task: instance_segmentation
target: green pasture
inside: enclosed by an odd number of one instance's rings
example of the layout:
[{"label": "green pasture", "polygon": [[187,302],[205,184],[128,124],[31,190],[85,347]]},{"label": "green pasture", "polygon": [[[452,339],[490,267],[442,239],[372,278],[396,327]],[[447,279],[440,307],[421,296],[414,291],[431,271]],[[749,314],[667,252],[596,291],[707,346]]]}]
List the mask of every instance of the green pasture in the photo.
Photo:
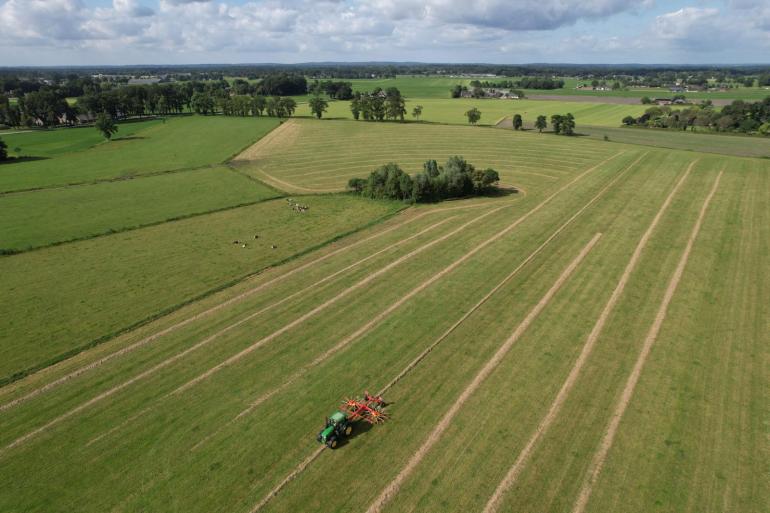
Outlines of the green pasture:
[{"label": "green pasture", "polygon": [[120,181],[62,188],[47,189],[0,196],[0,210],[4,213],[0,221],[0,248],[8,250],[22,250],[71,240],[112,233],[168,220],[259,201],[277,196],[277,192],[224,166],[217,166]]},{"label": "green pasture", "polygon": [[[219,163],[233,156],[278,125],[278,120],[273,118],[234,118],[219,116],[186,116],[167,119],[165,123],[155,123],[126,137],[78,151],[46,157],[43,149],[39,155],[24,155],[41,159],[0,164],[0,192],[5,192],[84,183],[131,177],[166,171],[204,166]],[[57,140],[69,140],[71,129],[59,129],[45,133],[55,145]],[[17,134],[21,137],[29,134]]]},{"label": "green pasture", "polygon": [[[431,122],[451,124],[467,124],[466,112],[476,106],[481,112],[480,125],[494,125],[505,117],[520,113],[526,122],[534,122],[538,115],[545,115],[550,119],[551,114],[561,114],[572,113],[575,117],[578,125],[620,126],[622,118],[629,115],[639,117],[648,106],[578,102],[495,99],[408,99],[406,103],[407,113],[406,120],[414,120],[411,114],[415,105],[423,105],[423,111],[420,120]],[[330,103],[325,117],[352,119],[348,101],[335,101]],[[297,116],[311,116],[308,105],[300,104],[297,110]]]},{"label": "green pasture", "polygon": [[[293,211],[284,198],[112,235],[0,258],[3,294],[14,298],[1,306],[0,376],[4,377],[51,361],[61,355],[123,329],[226,284],[317,246],[344,233],[357,229],[393,212],[398,204],[383,202],[368,202],[357,198],[341,196],[303,197],[310,210],[301,214]],[[248,244],[243,249],[235,240]],[[242,185],[253,187],[246,179]]]},{"label": "green pasture", "polygon": [[[4,135],[0,131],[0,136],[8,146],[9,155],[16,157],[22,156],[35,157],[52,157],[66,153],[84,150],[100,144],[107,144],[102,136],[92,125],[87,127],[65,128],[46,130],[30,130]],[[115,137],[115,141],[132,136],[138,131],[146,129],[160,123],[160,119],[150,121],[142,121],[118,123],[119,130]]]},{"label": "green pasture", "polygon": [[[439,76],[398,76],[394,78],[382,79],[339,79],[352,82],[354,91],[370,91],[378,87],[385,89],[389,87],[396,87],[408,98],[421,99],[426,98],[445,99],[449,98],[451,88],[458,84],[467,86],[475,78]],[[591,80],[580,80],[568,77],[564,77],[565,84],[563,88],[550,90],[530,89],[523,89],[527,95],[575,95],[597,97],[597,102],[601,102],[601,97],[621,97],[640,98],[644,96],[657,97],[667,97],[673,94],[668,88],[633,88],[611,91],[596,91],[589,89],[577,89],[577,85],[581,83],[590,85]],[[761,100],[770,95],[770,89],[763,87],[746,87],[742,86],[722,92],[718,91],[710,92],[690,92],[684,93],[687,98],[699,100],[706,99],[726,99]],[[492,82],[506,80],[515,80],[521,77],[480,77],[475,80]]]},{"label": "green pasture", "polygon": [[[596,232],[603,236],[469,400],[386,505],[384,511],[480,510],[546,413],[640,238],[687,167],[694,166],[655,230],[569,396],[513,488],[502,497],[504,510],[568,512],[706,197],[721,169],[726,169],[680,283],[587,511],[670,511],[763,513],[770,495],[763,473],[770,447],[763,432],[769,339],[763,320],[770,314],[767,278],[750,271],[768,266],[768,162],[584,141],[587,148],[608,148],[553,180],[542,177],[523,195],[421,206],[216,294],[39,374],[0,389],[0,404],[19,398],[194,315],[196,319],[0,412],[0,485],[14,494],[0,494],[0,509],[12,511],[250,511],[318,448],[315,433],[343,397],[380,389],[542,245],[532,259],[385,394],[392,418],[384,425],[362,430],[337,451],[324,450],[259,511],[364,511],[414,454],[474,377]],[[201,244],[215,236],[221,251],[244,256],[250,251],[230,245],[229,239],[251,233],[255,221],[238,224],[227,210],[227,221],[195,232],[187,219],[151,243],[158,249],[141,269],[163,283],[179,272],[175,287],[188,287],[215,266]],[[314,232],[316,226],[280,199],[245,209],[261,212],[276,237]],[[325,207],[324,219],[356,218],[359,224],[368,208],[383,204],[336,196],[303,197],[312,214]],[[60,292],[86,300],[93,295],[107,304],[84,318],[99,319],[114,306],[99,282],[83,282]],[[65,258],[53,252],[83,245],[82,256],[108,248],[89,246],[103,240],[150,233],[158,227],[22,255],[48,255],[46,265]],[[553,151],[575,152],[574,139],[543,136]],[[513,139],[521,146],[536,145],[542,143],[534,136]],[[124,243],[113,242],[109,252],[125,253]],[[386,130],[387,125],[365,124],[368,130]],[[98,263],[87,259],[80,267],[91,270]]]}]

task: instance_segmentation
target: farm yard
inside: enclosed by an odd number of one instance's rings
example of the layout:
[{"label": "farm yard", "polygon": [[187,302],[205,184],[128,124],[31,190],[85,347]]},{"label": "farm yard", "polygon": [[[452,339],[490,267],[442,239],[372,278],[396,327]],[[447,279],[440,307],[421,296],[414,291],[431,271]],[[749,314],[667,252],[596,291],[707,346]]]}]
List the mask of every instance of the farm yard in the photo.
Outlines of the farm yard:
[{"label": "farm yard", "polygon": [[[317,511],[764,512],[770,500],[767,390],[770,385],[770,285],[764,269],[770,268],[770,160],[629,143],[461,125],[464,100],[421,100],[428,123],[368,123],[342,119],[327,120],[188,116],[133,124],[129,138],[97,144],[78,128],[12,136],[32,160],[0,165],[0,247],[19,252],[0,257],[3,301],[0,318],[0,489],[0,511],[126,511],[245,512]],[[453,154],[500,173],[500,191],[487,196],[416,205],[345,195],[346,182],[390,161],[415,174],[429,158],[443,162]],[[384,396],[390,419],[380,426],[356,426],[351,439],[333,451],[315,442],[316,433],[343,398],[366,391]],[[530,101],[532,115],[571,111],[586,124],[617,126],[619,105]],[[482,124],[492,125],[513,111],[510,103],[481,100]],[[349,118],[348,102],[331,102],[328,118]]]}]

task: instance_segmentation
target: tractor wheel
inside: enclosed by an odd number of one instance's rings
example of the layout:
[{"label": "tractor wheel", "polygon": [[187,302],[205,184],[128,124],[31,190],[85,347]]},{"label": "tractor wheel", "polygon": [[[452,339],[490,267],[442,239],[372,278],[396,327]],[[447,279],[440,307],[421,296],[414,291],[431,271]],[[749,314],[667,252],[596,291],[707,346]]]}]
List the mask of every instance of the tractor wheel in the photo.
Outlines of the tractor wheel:
[{"label": "tractor wheel", "polygon": [[327,439],[326,445],[331,449],[335,449],[338,445],[338,441],[336,436],[332,436]]},{"label": "tractor wheel", "polygon": [[345,428],[344,432],[345,436],[349,436],[348,437],[352,434],[353,430],[353,426],[350,424],[348,424]]}]

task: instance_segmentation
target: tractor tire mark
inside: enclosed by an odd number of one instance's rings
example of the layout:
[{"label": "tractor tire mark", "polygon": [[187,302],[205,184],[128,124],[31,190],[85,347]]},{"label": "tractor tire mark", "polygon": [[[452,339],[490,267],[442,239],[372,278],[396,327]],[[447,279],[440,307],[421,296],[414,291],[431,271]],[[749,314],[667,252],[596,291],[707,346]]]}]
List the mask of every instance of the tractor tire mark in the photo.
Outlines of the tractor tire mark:
[{"label": "tractor tire mark", "polygon": [[610,315],[620,298],[651,236],[677,192],[688,176],[695,162],[694,160],[687,168],[685,172],[669,193],[648,227],[639,241],[616,286],[591,330],[581,351],[571,370],[546,414],[541,421],[513,464],[488,501],[484,509],[484,513],[492,513],[498,511],[503,496],[513,485],[526,465],[535,446],[548,429],[558,415],[578,376],[589,356]]},{"label": "tractor tire mark", "polygon": [[318,263],[405,226],[433,212],[434,211],[426,211],[375,234],[337,249],[286,272],[207,309],[125,347],[71,372],[0,406],[0,412],[21,404],[36,396],[55,388],[66,382],[106,363],[113,359],[131,352],[189,324],[215,313],[224,308],[241,301],[297,273],[313,267]]},{"label": "tractor tire mark", "polygon": [[616,406],[606,431],[597,451],[592,459],[591,466],[572,509],[572,513],[583,513],[599,475],[614,441],[619,425],[632,397],[644,366],[667,315],[668,308],[682,276],[709,205],[718,187],[723,171],[720,171],[711,190],[705,199],[697,219],[692,230],[685,249],[670,280],[654,320],[646,336],[641,350]]},{"label": "tractor tire mark", "polygon": [[289,474],[258,503],[250,510],[250,513],[256,513],[261,509],[285,487],[288,483],[294,479],[300,474],[322,453],[326,446],[322,446],[318,448]]},{"label": "tractor tire mark", "polygon": [[402,484],[411,474],[448,428],[463,405],[497,367],[512,347],[547,305],[598,241],[602,234],[597,233],[581,250],[577,256],[573,259],[538,303],[532,308],[510,336],[498,349],[461,393],[427,438],[411,457],[407,463],[367,509],[367,513],[380,513],[383,508],[398,492]]}]

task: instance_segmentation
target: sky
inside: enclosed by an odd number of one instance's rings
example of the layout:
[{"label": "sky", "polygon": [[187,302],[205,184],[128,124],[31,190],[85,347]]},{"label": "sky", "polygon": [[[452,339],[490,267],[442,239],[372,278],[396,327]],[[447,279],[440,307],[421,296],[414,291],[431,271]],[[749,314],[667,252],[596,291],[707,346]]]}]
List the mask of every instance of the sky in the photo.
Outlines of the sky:
[{"label": "sky", "polygon": [[770,0],[422,0],[0,0],[0,66],[97,65],[230,63],[287,63],[329,61],[354,62],[366,61],[475,62],[516,64],[549,62],[562,63],[733,64],[770,62]]}]

